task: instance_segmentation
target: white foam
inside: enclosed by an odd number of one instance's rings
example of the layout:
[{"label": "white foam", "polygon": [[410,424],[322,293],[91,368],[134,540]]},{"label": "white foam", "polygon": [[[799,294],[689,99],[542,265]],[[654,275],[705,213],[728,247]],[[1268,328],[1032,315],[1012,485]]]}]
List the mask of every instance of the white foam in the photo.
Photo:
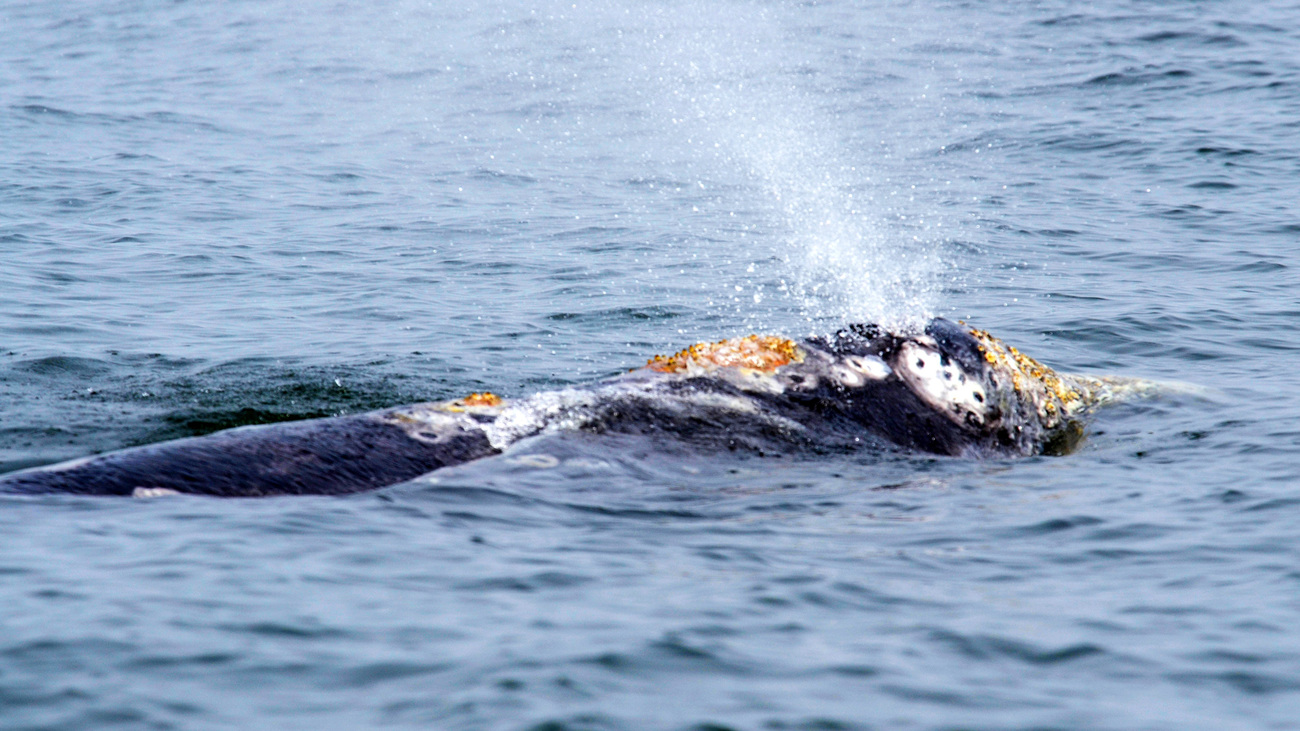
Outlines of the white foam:
[{"label": "white foam", "polygon": [[495,449],[502,450],[523,438],[546,431],[573,430],[580,428],[591,419],[591,408],[596,402],[596,392],[577,389],[566,389],[558,391],[540,393],[523,400],[511,402],[494,422],[483,428],[489,442]]},{"label": "white foam", "polygon": [[132,498],[145,499],[180,495],[181,493],[173,489],[158,487],[134,487],[132,494]]}]

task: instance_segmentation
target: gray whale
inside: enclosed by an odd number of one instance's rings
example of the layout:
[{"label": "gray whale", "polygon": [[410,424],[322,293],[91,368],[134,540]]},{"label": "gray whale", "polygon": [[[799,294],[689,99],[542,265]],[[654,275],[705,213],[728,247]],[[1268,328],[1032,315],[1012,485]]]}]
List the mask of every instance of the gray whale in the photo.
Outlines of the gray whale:
[{"label": "gray whale", "polygon": [[937,317],[920,334],[893,333],[873,325],[853,325],[831,336],[797,342],[773,336],[752,336],[696,345],[671,356],[657,356],[643,367],[587,387],[563,389],[510,401],[482,393],[451,401],[414,404],[357,415],[237,428],[203,436],[154,444],[0,476],[0,493],[62,493],[138,496],[183,493],[230,497],[354,493],[393,485],[445,467],[498,454],[523,438],[550,432],[643,433],[749,450],[850,448],[866,442],[943,455],[972,457],[1067,453],[1079,442],[1087,413],[1119,392],[1121,381],[1060,374],[985,333]]}]

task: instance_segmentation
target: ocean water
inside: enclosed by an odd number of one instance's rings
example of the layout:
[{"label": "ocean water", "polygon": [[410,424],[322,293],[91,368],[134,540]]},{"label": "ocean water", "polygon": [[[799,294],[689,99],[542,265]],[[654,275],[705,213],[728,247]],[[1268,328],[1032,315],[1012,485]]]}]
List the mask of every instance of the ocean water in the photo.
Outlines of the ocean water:
[{"label": "ocean water", "polygon": [[74,2],[0,2],[0,471],[244,424],[341,414],[487,389],[512,397],[612,375],[695,341],[763,331],[803,336],[862,319],[908,328],[935,314],[966,319],[1062,370],[1175,380],[1198,389],[1102,411],[1080,452],[1064,457],[975,461],[924,456],[764,458],[593,436],[532,440],[503,456],[374,493],[342,498],[128,500],[57,496],[0,500],[0,729],[1300,729],[1300,366],[1300,6],[1249,2],[619,2]]}]

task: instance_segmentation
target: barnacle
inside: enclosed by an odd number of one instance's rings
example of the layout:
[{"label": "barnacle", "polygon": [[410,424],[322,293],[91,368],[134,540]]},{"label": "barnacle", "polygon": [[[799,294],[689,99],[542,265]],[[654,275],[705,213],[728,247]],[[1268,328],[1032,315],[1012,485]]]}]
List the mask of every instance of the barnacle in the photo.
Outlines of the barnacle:
[{"label": "barnacle", "polygon": [[1056,416],[1058,412],[1070,413],[1080,406],[1083,395],[1064,380],[1050,368],[982,330],[971,329],[970,333],[979,343],[981,351],[989,364],[1010,373],[1013,386],[1019,396],[1033,402],[1039,403],[1045,415]]},{"label": "barnacle", "polygon": [[496,407],[501,406],[506,402],[503,398],[491,392],[474,392],[460,399],[443,402],[438,406],[439,410],[455,413],[465,412],[468,408],[481,407]]},{"label": "barnacle", "polygon": [[739,367],[769,373],[789,363],[801,363],[804,359],[804,352],[794,341],[774,336],[750,335],[746,337],[728,339],[710,343],[698,343],[670,356],[658,355],[648,361],[646,366],[655,372],[678,373],[686,372],[693,366],[706,369],[729,367]]},{"label": "barnacle", "polygon": [[494,407],[503,404],[503,399],[499,396],[490,392],[474,392],[460,400],[462,404],[469,407],[476,406],[481,406]]}]

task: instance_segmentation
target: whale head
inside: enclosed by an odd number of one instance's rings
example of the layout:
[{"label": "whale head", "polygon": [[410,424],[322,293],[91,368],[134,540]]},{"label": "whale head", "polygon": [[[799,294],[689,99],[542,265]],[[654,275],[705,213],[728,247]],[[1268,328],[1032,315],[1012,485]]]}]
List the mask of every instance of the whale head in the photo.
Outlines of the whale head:
[{"label": "whale head", "polygon": [[[819,398],[896,444],[932,452],[953,455],[1063,453],[1075,448],[1082,434],[1081,418],[1090,398],[1086,386],[1060,374],[982,331],[936,317],[920,333],[896,333],[868,324],[850,326],[830,337],[809,340],[809,350],[821,356],[808,358],[809,370],[818,370]],[[791,374],[798,383],[792,383],[794,392],[810,381],[808,374]]]}]

